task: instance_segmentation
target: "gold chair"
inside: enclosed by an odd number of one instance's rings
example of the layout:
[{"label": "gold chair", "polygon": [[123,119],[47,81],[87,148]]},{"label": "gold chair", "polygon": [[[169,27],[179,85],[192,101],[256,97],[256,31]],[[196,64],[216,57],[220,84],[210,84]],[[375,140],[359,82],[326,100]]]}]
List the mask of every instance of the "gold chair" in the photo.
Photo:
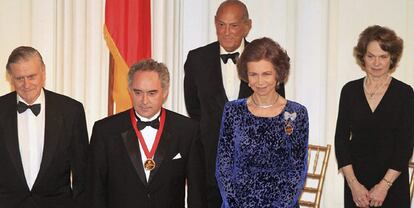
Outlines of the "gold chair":
[{"label": "gold chair", "polygon": [[409,164],[409,171],[411,172],[410,181],[410,199],[412,200],[414,188],[414,162],[412,161],[410,161]]},{"label": "gold chair", "polygon": [[328,143],[328,146],[308,145],[308,169],[304,187],[299,199],[299,205],[302,207],[306,207],[319,208],[322,191],[329,158],[331,147]]}]

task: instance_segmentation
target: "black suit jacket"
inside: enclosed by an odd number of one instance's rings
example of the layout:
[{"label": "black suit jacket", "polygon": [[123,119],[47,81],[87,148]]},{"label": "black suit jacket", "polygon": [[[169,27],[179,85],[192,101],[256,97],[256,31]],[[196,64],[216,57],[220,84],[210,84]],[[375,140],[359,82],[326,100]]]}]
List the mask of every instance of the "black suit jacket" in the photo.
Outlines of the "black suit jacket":
[{"label": "black suit jacket", "polygon": [[[193,50],[189,52],[184,67],[185,72],[184,83],[184,91],[186,108],[190,117],[200,121],[201,136],[201,140],[204,148],[206,163],[207,190],[209,207],[221,207],[221,199],[215,177],[216,153],[222,115],[225,104],[228,100],[223,84],[220,57],[220,46],[218,41]],[[251,95],[252,91],[248,86],[246,82],[241,81],[239,94],[238,98],[245,98]],[[282,84],[277,91],[284,97],[284,85]],[[245,45],[249,44],[246,40]]]},{"label": "black suit jacket", "polygon": [[[0,174],[0,207],[11,208],[68,208],[79,207],[79,202],[84,192],[85,184],[87,161],[86,162],[88,139],[84,110],[82,104],[68,97],[44,90],[45,100],[45,133],[43,154],[40,169],[32,190],[29,190],[26,182],[19,150],[18,137],[16,102],[17,104],[16,91],[0,97],[0,165],[1,169]],[[70,174],[72,173],[73,187],[71,188]]]},{"label": "black suit jacket", "polygon": [[[96,122],[94,126],[90,145],[89,180],[88,208],[168,208],[183,208],[185,203],[185,184],[188,184],[188,208],[205,207],[204,180],[204,167],[202,150],[199,138],[199,130],[198,123],[188,118],[170,111],[166,110],[166,117],[164,129],[157,149],[154,158],[157,166],[151,172],[148,182],[145,177],[138,140],[130,121],[130,109],[123,112]],[[173,159],[179,153],[182,159]]]}]

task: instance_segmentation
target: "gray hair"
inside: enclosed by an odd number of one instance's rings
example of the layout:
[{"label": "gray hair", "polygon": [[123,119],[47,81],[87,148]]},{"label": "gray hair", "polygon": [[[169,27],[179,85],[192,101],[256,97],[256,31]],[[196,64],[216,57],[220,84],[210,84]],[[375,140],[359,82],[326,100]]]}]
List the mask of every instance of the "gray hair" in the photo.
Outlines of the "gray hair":
[{"label": "gray hair", "polygon": [[37,57],[39,58],[42,65],[44,66],[43,58],[42,57],[40,53],[35,48],[28,46],[19,46],[12,51],[8,59],[6,66],[7,71],[10,72],[11,68],[11,64],[19,63],[19,62],[23,60],[24,61],[28,60],[28,59],[33,57]]},{"label": "gray hair", "polygon": [[133,79],[134,74],[139,71],[152,71],[157,72],[159,76],[161,81],[161,85],[163,89],[164,90],[168,90],[170,80],[169,73],[168,69],[165,64],[156,61],[152,59],[144,59],[146,60],[142,60],[135,64],[131,66],[129,71],[128,74],[128,86],[131,86]]}]

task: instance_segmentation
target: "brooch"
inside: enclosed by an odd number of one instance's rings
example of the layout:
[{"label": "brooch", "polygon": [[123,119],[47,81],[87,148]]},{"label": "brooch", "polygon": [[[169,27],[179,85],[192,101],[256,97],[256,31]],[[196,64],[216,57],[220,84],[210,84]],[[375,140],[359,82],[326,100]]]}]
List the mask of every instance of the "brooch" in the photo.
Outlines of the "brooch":
[{"label": "brooch", "polygon": [[285,130],[286,134],[291,135],[293,133],[293,129],[294,130],[291,122],[295,120],[297,116],[297,113],[295,112],[291,113],[287,112],[284,112],[285,128]]}]

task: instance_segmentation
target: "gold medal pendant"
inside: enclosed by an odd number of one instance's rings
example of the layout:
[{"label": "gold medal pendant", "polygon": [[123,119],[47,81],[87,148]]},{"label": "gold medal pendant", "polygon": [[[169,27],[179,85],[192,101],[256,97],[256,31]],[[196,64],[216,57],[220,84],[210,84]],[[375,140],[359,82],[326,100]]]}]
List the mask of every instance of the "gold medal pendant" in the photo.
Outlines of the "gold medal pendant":
[{"label": "gold medal pendant", "polygon": [[147,171],[152,171],[155,167],[156,165],[154,160],[152,159],[148,159],[144,162],[144,166]]},{"label": "gold medal pendant", "polygon": [[289,121],[286,121],[285,126],[285,130],[286,134],[291,135],[293,132],[293,127]]},{"label": "gold medal pendant", "polygon": [[131,125],[133,128],[135,132],[136,136],[138,140],[141,145],[147,159],[144,163],[143,165],[145,170],[147,171],[151,171],[156,167],[156,163],[153,159],[161,137],[163,130],[165,122],[166,113],[164,108],[161,108],[160,119],[160,125],[155,136],[155,140],[150,151],[146,144],[143,136],[137,126],[137,121],[134,109],[132,108],[130,111],[130,115]]}]

